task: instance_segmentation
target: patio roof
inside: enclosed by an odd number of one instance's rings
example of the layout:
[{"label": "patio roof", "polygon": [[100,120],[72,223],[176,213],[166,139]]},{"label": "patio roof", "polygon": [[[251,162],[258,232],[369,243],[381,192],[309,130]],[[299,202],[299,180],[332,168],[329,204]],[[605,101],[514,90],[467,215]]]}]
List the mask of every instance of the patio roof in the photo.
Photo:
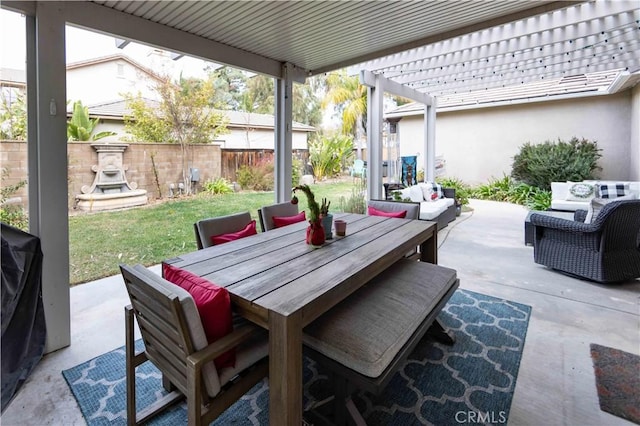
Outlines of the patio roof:
[{"label": "patio roof", "polygon": [[[292,81],[302,82],[306,77],[365,62],[363,68],[378,74],[401,69],[402,73],[388,76],[395,83],[442,95],[427,83],[434,73],[424,73],[428,56],[416,53],[431,51],[438,42],[454,43],[451,56],[434,56],[443,68],[450,63],[456,66],[446,70],[446,76],[456,78],[446,87],[457,87],[471,64],[479,65],[488,60],[507,68],[494,78],[503,84],[519,83],[518,72],[507,67],[517,59],[526,61],[539,55],[534,48],[550,49],[549,63],[542,63],[554,70],[569,69],[571,75],[594,71],[589,58],[576,57],[572,65],[555,59],[581,51],[608,51],[597,64],[603,70],[627,68],[630,73],[638,70],[639,58],[637,24],[619,29],[622,17],[639,20],[637,0],[583,2],[534,0],[510,1],[295,1],[107,1],[57,2],[4,0],[0,7],[26,14],[29,135],[29,209],[31,232],[40,236],[45,257],[43,265],[43,297],[46,307],[48,336],[47,351],[69,345],[68,248],[68,222],[67,193],[67,152],[61,148],[66,140],[66,114],[59,114],[66,106],[65,75],[65,25],[69,24],[191,56],[275,77],[276,145],[275,172],[276,201],[286,201],[291,195],[291,157]],[[601,47],[615,44],[594,40],[604,31],[611,31],[612,37],[624,34],[619,55]],[[574,39],[583,42],[578,49],[568,51],[564,43],[573,44]],[[470,78],[464,76],[464,83],[475,80],[473,70]]]},{"label": "patio roof", "polygon": [[447,99],[461,98],[498,88],[503,89],[503,99],[512,91],[515,98],[519,88],[528,83],[539,83],[539,87],[545,87],[544,83],[553,80],[563,83],[575,76],[614,74],[624,76],[639,72],[640,67],[640,9],[637,1],[600,1],[576,4],[570,7],[452,38],[349,67],[353,74],[365,69],[422,92]]}]

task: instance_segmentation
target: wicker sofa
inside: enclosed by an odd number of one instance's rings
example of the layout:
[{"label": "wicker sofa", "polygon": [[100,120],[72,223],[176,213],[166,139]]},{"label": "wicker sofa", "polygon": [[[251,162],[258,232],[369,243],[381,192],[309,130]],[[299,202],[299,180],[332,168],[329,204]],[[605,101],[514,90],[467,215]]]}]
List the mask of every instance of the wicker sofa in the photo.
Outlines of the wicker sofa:
[{"label": "wicker sofa", "polygon": [[[588,209],[590,200],[590,197],[583,200],[571,196],[570,191],[571,185],[575,184],[575,182],[551,182],[551,189],[552,193],[551,208],[553,210],[566,211],[574,211],[582,209]],[[628,184],[630,193],[635,194],[636,198],[640,198],[640,182],[626,181],[586,180],[582,182],[593,185],[602,184],[608,184],[617,183]],[[593,194],[591,198],[599,196],[597,194]]]},{"label": "wicker sofa", "polygon": [[455,188],[442,188],[442,196],[431,200],[429,184],[425,183],[417,183],[419,184],[398,190],[401,200],[409,200],[420,204],[419,219],[437,222],[437,229],[440,230],[456,219]]},{"label": "wicker sofa", "polygon": [[623,200],[609,203],[605,205],[592,223],[583,223],[587,212],[581,209],[575,212],[575,221],[538,214],[531,214],[531,223],[535,226],[534,249],[534,261],[553,269],[591,280],[603,283],[623,281],[640,277],[640,200]]}]

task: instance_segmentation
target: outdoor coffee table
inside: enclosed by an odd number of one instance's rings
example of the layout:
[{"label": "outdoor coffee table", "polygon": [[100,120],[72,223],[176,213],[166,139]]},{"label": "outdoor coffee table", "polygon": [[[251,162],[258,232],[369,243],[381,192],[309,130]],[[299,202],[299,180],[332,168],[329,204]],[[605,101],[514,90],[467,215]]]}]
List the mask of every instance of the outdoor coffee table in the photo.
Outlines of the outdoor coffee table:
[{"label": "outdoor coffee table", "polygon": [[525,219],[524,226],[524,237],[525,245],[534,245],[534,232],[535,226],[531,224],[531,220],[530,219],[532,214],[538,214],[560,218],[571,220],[573,220],[574,216],[574,212],[556,211],[551,210],[549,211],[530,211],[527,215]]}]

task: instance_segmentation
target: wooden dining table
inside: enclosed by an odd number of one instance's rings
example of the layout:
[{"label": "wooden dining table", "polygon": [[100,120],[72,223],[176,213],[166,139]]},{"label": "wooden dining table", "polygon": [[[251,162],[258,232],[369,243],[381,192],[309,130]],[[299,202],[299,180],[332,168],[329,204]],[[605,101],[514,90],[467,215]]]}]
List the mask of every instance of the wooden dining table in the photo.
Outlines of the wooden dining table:
[{"label": "wooden dining table", "polygon": [[303,352],[302,337],[304,327],[347,297],[419,245],[421,261],[437,263],[437,231],[435,222],[343,213],[334,215],[334,219],[344,219],[347,223],[347,236],[330,239],[318,249],[305,243],[306,222],[302,222],[190,253],[164,261],[187,270],[228,289],[235,312],[269,331],[269,418],[272,425],[300,425],[302,420],[303,372]]}]

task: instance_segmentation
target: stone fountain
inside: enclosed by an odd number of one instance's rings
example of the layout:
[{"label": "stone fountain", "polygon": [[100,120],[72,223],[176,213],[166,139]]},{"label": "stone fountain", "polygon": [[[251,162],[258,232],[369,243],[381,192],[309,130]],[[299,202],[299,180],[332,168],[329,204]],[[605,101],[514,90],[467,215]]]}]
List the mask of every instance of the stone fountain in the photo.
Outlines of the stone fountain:
[{"label": "stone fountain", "polygon": [[125,175],[127,168],[123,164],[123,156],[128,144],[120,143],[92,143],[91,146],[98,152],[98,164],[91,166],[96,175],[91,187],[86,185],[81,188],[82,193],[76,196],[78,209],[85,211],[103,211],[147,204],[147,190],[138,189],[135,182],[129,183]]}]

